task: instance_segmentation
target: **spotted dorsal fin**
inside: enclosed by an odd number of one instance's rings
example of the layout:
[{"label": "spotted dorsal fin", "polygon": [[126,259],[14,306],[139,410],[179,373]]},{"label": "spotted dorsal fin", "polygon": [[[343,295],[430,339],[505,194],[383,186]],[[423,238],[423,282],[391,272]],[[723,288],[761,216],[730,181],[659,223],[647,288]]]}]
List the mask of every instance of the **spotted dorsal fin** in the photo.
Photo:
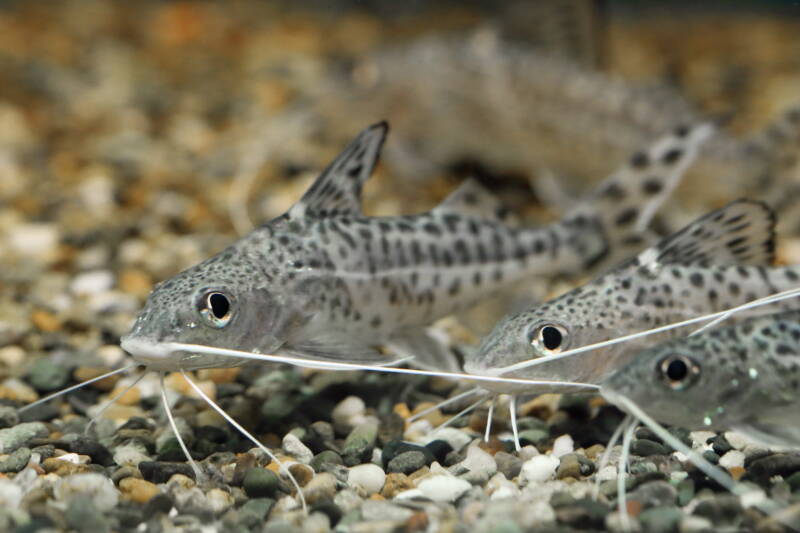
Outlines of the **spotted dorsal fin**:
[{"label": "spotted dorsal fin", "polygon": [[495,196],[473,178],[468,178],[456,189],[452,192],[437,206],[433,209],[433,213],[439,214],[454,213],[492,220],[504,220],[509,216],[509,212]]},{"label": "spotted dorsal fin", "polygon": [[775,215],[772,210],[762,202],[746,200],[739,200],[701,217],[682,229],[639,254],[632,262],[638,267],[642,266],[651,269],[670,264],[744,265],[770,265],[774,259]]},{"label": "spotted dorsal fin", "polygon": [[307,216],[323,217],[347,214],[361,214],[361,195],[363,184],[370,176],[376,164],[389,128],[387,122],[381,122],[364,129],[322,173],[296,204],[289,211],[290,218],[301,219]]}]

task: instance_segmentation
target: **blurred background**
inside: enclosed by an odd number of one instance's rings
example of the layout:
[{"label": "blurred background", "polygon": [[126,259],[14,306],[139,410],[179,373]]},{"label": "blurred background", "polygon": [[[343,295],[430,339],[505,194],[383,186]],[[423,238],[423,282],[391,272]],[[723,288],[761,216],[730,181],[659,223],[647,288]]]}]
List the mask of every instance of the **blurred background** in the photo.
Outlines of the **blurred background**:
[{"label": "blurred background", "polygon": [[[531,224],[553,218],[574,198],[626,161],[634,150],[682,122],[726,118],[725,124],[660,222],[666,232],[687,217],[745,195],[781,198],[798,183],[797,138],[785,113],[800,101],[800,7],[797,2],[660,2],[554,0],[549,2],[415,1],[202,2],[73,0],[52,2],[0,1],[0,374],[8,378],[28,367],[36,354],[116,363],[124,356],[116,345],[153,284],[214,253],[255,225],[286,210],[351,137],[369,124],[387,118],[393,126],[381,166],[365,192],[368,214],[411,213],[431,208],[467,176],[477,176]],[[37,392],[4,382],[0,397],[17,399]],[[786,261],[799,246],[787,235],[780,248]]]}]

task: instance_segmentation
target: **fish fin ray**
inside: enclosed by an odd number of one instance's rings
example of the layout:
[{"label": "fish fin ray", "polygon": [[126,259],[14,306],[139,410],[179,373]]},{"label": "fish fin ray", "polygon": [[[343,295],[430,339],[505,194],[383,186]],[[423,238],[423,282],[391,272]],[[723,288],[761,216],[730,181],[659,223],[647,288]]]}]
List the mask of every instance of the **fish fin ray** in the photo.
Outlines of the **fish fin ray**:
[{"label": "fish fin ray", "polygon": [[365,129],[347,146],[321,174],[296,204],[287,212],[290,218],[300,220],[307,216],[332,216],[346,214],[361,214],[361,196],[363,184],[370,176],[377,162],[389,128],[387,122],[380,122]]},{"label": "fish fin ray", "polygon": [[687,265],[692,264],[725,265],[769,265],[774,261],[775,216],[771,208],[761,202],[749,200],[737,200],[720,209],[708,213],[644,251],[631,261],[637,267],[657,268],[662,265],[673,264]]},{"label": "fish fin ray", "polygon": [[456,372],[462,372],[461,366],[454,352],[441,341],[433,336],[424,328],[410,328],[394,334],[387,343],[388,348],[399,355],[405,357],[412,357],[410,364],[415,367],[426,370]]}]

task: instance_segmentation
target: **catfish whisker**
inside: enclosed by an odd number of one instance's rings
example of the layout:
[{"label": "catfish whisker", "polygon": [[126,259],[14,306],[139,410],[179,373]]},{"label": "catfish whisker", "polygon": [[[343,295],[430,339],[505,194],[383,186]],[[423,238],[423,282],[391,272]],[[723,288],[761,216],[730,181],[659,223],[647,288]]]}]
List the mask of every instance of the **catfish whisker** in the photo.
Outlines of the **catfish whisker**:
[{"label": "catfish whisker", "polygon": [[520,452],[521,448],[517,424],[516,413],[516,403],[517,395],[510,395],[509,408],[510,417],[514,443],[516,451]]},{"label": "catfish whisker", "polygon": [[84,434],[88,435],[92,427],[108,408],[109,408],[115,403],[124,395],[139,383],[147,374],[147,372],[143,372],[129,385],[105,403],[92,417],[84,430]]},{"label": "catfish whisker", "polygon": [[[598,463],[597,470],[597,474],[608,465],[613,448],[620,439],[624,430],[633,419],[631,415],[627,415],[617,427],[610,438],[606,447]],[[599,475],[596,475],[595,482],[593,489],[593,498],[597,499],[599,495],[600,480]]]},{"label": "catfish whisker", "polygon": [[302,489],[296,479],[278,458],[264,445],[234,419],[229,415],[196,384],[186,373],[182,368],[180,371],[186,381],[192,388],[205,402],[244,436],[252,442],[272,460],[279,466],[280,471],[286,474],[297,491],[298,497],[300,501],[303,511],[307,513],[308,509]]},{"label": "catfish whisker", "polygon": [[84,387],[112,376],[126,372],[138,366],[138,364],[133,364],[114,370],[93,378],[89,379],[77,384],[55,392],[17,409],[17,413],[22,413],[46,402]]},{"label": "catfish whisker", "polygon": [[199,484],[205,477],[205,476],[200,468],[191,455],[178,429],[172,414],[170,406],[167,398],[166,389],[164,381],[164,374],[163,372],[159,374],[161,398],[165,412],[172,430],[181,448],[192,468]]},{"label": "catfish whisker", "polygon": [[484,442],[489,442],[491,432],[493,412],[494,412],[495,402],[496,399],[493,397],[490,402],[487,417],[486,427],[484,437]]},{"label": "catfish whisker", "polygon": [[631,525],[630,518],[627,509],[627,502],[625,481],[626,479],[626,472],[630,469],[628,464],[631,442],[637,425],[635,419],[630,419],[624,431],[622,446],[622,452],[619,459],[617,474],[617,505],[623,531],[631,531]]},{"label": "catfish whisker", "polygon": [[477,387],[442,401],[411,416],[407,420],[407,422],[412,422],[440,408],[453,403],[477,393],[481,393],[486,392]]},{"label": "catfish whisker", "polygon": [[469,413],[479,407],[486,402],[487,398],[486,397],[482,397],[472,404],[454,415],[449,419],[432,430],[430,434],[435,434],[436,432],[449,426],[462,416]]},{"label": "catfish whisker", "polygon": [[[737,312],[742,310],[746,310],[752,307],[774,303],[783,299],[780,295],[783,293],[778,293],[757,299],[742,305],[742,309],[737,309],[731,310],[722,315],[692,332],[688,335],[695,335],[713,327],[724,321]],[[789,293],[798,289],[792,289],[782,292]]]},{"label": "catfish whisker", "polygon": [[784,291],[734,307],[721,311],[699,316],[631,334],[565,351],[556,355],[528,360],[497,369],[492,373],[501,374],[507,373],[552,363],[559,360],[590,352],[594,350],[682,327],[722,317],[726,318],[735,313],[789,299],[800,295],[800,287]]},{"label": "catfish whisker", "polygon": [[236,358],[272,362],[287,363],[294,366],[318,368],[329,370],[356,370],[415,375],[442,377],[480,381],[510,383],[536,386],[541,385],[571,388],[579,388],[588,391],[600,391],[600,385],[581,382],[542,380],[534,380],[519,378],[507,378],[499,376],[488,376],[463,373],[414,369],[329,361],[312,361],[297,357],[262,354],[231,349],[202,345],[178,343],[165,343],[165,347],[178,351],[185,351],[195,353],[218,355],[226,355]]}]

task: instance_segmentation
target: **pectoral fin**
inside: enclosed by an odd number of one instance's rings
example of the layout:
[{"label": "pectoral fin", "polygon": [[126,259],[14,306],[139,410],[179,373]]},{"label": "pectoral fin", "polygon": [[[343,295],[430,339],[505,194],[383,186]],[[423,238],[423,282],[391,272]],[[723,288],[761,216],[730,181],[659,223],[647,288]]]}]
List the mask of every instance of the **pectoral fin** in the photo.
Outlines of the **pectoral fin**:
[{"label": "pectoral fin", "polygon": [[420,369],[453,372],[462,372],[461,366],[454,352],[441,341],[434,337],[425,328],[414,328],[405,330],[392,336],[386,346],[401,357],[411,357],[409,364]]}]

